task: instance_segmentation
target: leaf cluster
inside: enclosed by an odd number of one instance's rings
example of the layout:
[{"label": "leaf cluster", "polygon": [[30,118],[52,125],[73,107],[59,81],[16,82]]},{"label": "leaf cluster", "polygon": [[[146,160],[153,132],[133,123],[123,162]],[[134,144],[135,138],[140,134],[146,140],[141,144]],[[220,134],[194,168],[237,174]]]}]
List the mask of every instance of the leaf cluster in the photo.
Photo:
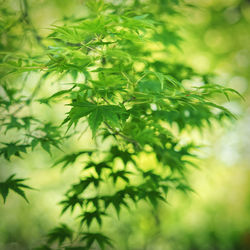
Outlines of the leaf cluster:
[{"label": "leaf cluster", "polygon": [[[24,6],[21,17],[32,32],[38,44],[37,54],[32,55],[23,50],[25,56],[10,51],[0,54],[0,63],[3,68],[1,80],[0,105],[2,126],[7,137],[14,130],[18,136],[15,141],[3,141],[0,150],[0,156],[9,161],[36,149],[38,145],[52,156],[52,147],[68,152],[68,144],[63,142],[75,141],[74,135],[86,132],[85,127],[89,128],[96,143],[96,148],[91,150],[85,145],[75,152],[65,153],[53,165],[70,170],[73,165],[82,168],[81,176],[69,187],[60,203],[62,215],[70,210],[81,227],[89,230],[75,231],[65,224],[55,227],[48,235],[47,243],[41,249],[51,249],[54,245],[60,249],[90,249],[98,246],[102,249],[112,246],[112,242],[105,234],[105,217],[112,217],[114,210],[119,216],[123,208],[132,209],[142,202],[147,202],[155,208],[163,201],[167,203],[167,195],[170,190],[193,191],[186,179],[187,173],[197,157],[195,150],[200,146],[191,141],[183,143],[183,132],[190,133],[194,130],[202,131],[215,122],[222,123],[227,119],[231,119],[235,116],[222,105],[218,96],[223,96],[228,102],[231,94],[239,95],[235,90],[213,83],[211,75],[198,73],[184,63],[171,61],[169,55],[181,47],[181,35],[170,19],[175,15],[180,15],[181,1],[176,0],[136,1],[119,1],[89,0],[84,2],[88,12],[87,17],[77,18],[70,18],[61,26],[52,26],[50,35],[44,39],[40,37],[32,25],[28,12],[28,5]],[[55,104],[60,102],[65,105],[64,118],[56,125],[54,121],[41,120],[39,113],[30,112],[34,104],[47,105],[53,110]],[[4,182],[0,182],[0,192],[5,202],[10,189],[26,199],[23,189],[31,188],[22,183],[26,179],[15,179],[13,174]],[[46,87],[51,79],[59,90],[47,96],[41,90],[43,83]],[[26,84],[32,71],[40,76],[32,92]],[[15,18],[10,25],[0,20],[0,26],[4,28],[0,35],[7,34],[11,36]],[[155,157],[155,162],[149,169],[141,163],[141,157]],[[22,76],[23,83],[16,87],[14,77],[15,73]],[[197,76],[201,81],[198,87],[194,84],[194,80]],[[108,143],[107,150],[103,149],[102,142]],[[80,164],[80,157],[85,157],[87,161]],[[11,46],[16,49],[16,40]],[[44,42],[50,46],[45,47]],[[102,232],[97,232],[98,227]]]}]

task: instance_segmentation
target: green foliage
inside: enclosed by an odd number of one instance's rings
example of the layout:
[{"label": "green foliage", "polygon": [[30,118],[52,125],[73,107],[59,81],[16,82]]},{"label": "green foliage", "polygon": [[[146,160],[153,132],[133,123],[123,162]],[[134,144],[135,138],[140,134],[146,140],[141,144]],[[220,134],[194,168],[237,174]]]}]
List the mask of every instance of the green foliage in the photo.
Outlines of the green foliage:
[{"label": "green foliage", "polygon": [[112,246],[112,244],[109,238],[102,234],[98,233],[82,233],[82,238],[80,239],[87,242],[86,247],[88,250],[96,240],[101,249],[104,249],[105,245]]},{"label": "green foliage", "polygon": [[59,164],[64,163],[62,167],[63,169],[67,167],[68,165],[72,164],[76,161],[78,157],[84,154],[88,154],[90,156],[92,155],[94,151],[90,151],[91,150],[87,151],[82,151],[68,155],[66,155],[57,161],[53,164],[53,167]]},{"label": "green foliage", "polygon": [[60,226],[53,229],[48,235],[48,242],[51,243],[58,240],[59,241],[59,245],[61,245],[64,241],[68,239],[71,240],[72,238],[73,232],[67,225],[63,224],[60,225]]},{"label": "green foliage", "polygon": [[[82,125],[87,125],[92,132],[92,138],[97,141],[95,150],[82,149],[74,153],[63,155],[53,166],[62,165],[62,169],[68,168],[79,161],[80,156],[89,158],[81,165],[83,176],[68,188],[61,203],[63,214],[70,210],[79,225],[88,228],[89,232],[74,231],[64,224],[54,228],[48,235],[48,241],[42,249],[47,249],[56,244],[63,249],[90,249],[97,244],[102,249],[112,246],[110,239],[103,234],[94,232],[96,226],[105,231],[104,215],[111,217],[114,209],[119,216],[123,208],[132,209],[132,204],[139,204],[142,200],[156,208],[160,202],[166,202],[169,190],[193,191],[184,179],[189,166],[195,166],[192,160],[198,157],[192,152],[199,146],[192,142],[182,143],[182,131],[189,132],[195,129],[203,130],[213,120],[222,122],[227,118],[231,119],[233,115],[223,106],[215,102],[219,93],[229,98],[230,93],[239,94],[235,90],[211,83],[212,78],[195,72],[188,66],[165,59],[157,59],[156,53],[170,53],[170,48],[180,48],[180,35],[171,27],[165,16],[178,15],[178,7],[181,1],[157,1],[153,4],[149,1],[121,1],[120,3],[89,0],[85,6],[88,10],[88,16],[80,19],[71,18],[66,25],[53,26],[50,36],[42,38],[32,29],[41,51],[37,50],[36,55],[31,55],[25,50],[12,54],[10,49],[0,55],[0,62],[3,67],[0,104],[3,113],[1,120],[7,136],[13,128],[17,130],[19,137],[15,142],[1,142],[0,155],[9,161],[15,156],[20,157],[26,154],[28,147],[32,152],[39,145],[52,156],[52,147],[67,151],[66,141],[75,140],[74,135],[85,131]],[[24,116],[23,108],[30,108],[36,105],[48,105],[53,111],[54,103],[63,102],[68,111],[58,125],[53,121],[43,121],[38,113],[30,113]],[[5,202],[10,189],[27,199],[22,188],[30,188],[22,183],[25,179],[15,179],[13,174],[6,182],[0,183],[0,190]],[[33,91],[29,94],[29,89],[25,84],[18,89],[12,87],[16,82],[9,76],[19,74],[23,77],[33,71],[38,73],[40,77]],[[51,79],[58,85],[59,91],[48,97],[39,89]],[[157,164],[148,171],[140,163],[141,155],[154,156]],[[98,141],[109,141],[109,149],[104,151]],[[197,76],[204,80],[200,86],[194,86],[193,79]],[[67,83],[67,89],[63,89],[61,82],[72,78],[72,83]],[[6,27],[7,23],[3,23],[3,33],[9,34],[11,27]],[[25,57],[20,56],[19,52],[27,53]],[[12,50],[17,49],[13,41]],[[184,80],[188,80],[188,84],[184,84]],[[36,94],[41,98],[35,99]],[[50,46],[45,47],[44,42]]]},{"label": "green foliage", "polygon": [[0,155],[3,155],[5,159],[9,161],[11,156],[15,155],[16,156],[21,157],[20,153],[25,153],[27,152],[26,148],[30,146],[29,145],[23,144],[19,144],[20,141],[15,141],[17,142],[7,143],[1,143],[5,145],[5,146],[0,149]]},{"label": "green foliage", "polygon": [[22,197],[28,202],[27,198],[26,197],[25,193],[23,189],[32,189],[32,188],[22,183],[27,179],[20,179],[14,178],[15,176],[15,174],[13,174],[4,182],[0,182],[0,194],[2,195],[4,202],[5,202],[10,190],[14,191],[16,193]]}]

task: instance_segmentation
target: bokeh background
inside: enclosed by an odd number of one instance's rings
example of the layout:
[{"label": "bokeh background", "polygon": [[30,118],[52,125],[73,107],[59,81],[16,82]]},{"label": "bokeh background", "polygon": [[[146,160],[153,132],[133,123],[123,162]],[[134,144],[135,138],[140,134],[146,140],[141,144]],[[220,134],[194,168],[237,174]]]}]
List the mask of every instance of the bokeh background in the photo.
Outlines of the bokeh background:
[{"label": "bokeh background", "polygon": [[[181,49],[173,49],[172,54],[177,60],[185,62],[201,73],[212,72],[216,74],[216,82],[235,89],[244,96],[245,101],[234,99],[227,107],[238,116],[238,120],[222,127],[215,124],[202,135],[196,131],[192,136],[206,146],[200,149],[199,169],[192,169],[189,174],[189,181],[196,192],[187,194],[175,192],[169,194],[168,205],[161,205],[157,211],[149,206],[142,204],[131,212],[124,210],[122,215],[119,219],[114,215],[114,219],[104,222],[110,225],[108,229],[109,233],[115,236],[117,249],[126,250],[244,250],[250,249],[250,104],[250,1],[244,0],[192,0],[186,1],[189,6],[183,7],[182,16],[175,17],[174,22],[179,27],[182,36]],[[30,204],[11,193],[5,205],[0,200],[0,250],[15,250],[29,249],[43,242],[43,235],[60,221],[74,224],[74,220],[68,215],[60,216],[60,209],[58,203],[67,187],[79,173],[77,166],[61,172],[59,168],[51,168],[53,161],[48,154],[42,151],[38,151],[27,156],[22,160],[15,159],[10,164],[1,159],[0,166],[0,180],[4,179],[13,172],[22,177],[29,177],[28,184],[38,189],[27,193]],[[48,27],[52,24],[57,24],[63,17],[80,16],[86,11],[81,6],[82,1],[52,0],[29,1],[31,21],[42,36],[49,33]],[[33,108],[33,112],[40,112],[43,118],[62,119],[61,112],[55,114],[49,107],[38,105]],[[91,149],[91,135],[87,133],[80,138],[77,144],[68,144],[69,150],[77,149],[82,143],[88,143]],[[12,2],[11,7],[18,11],[20,7],[17,0]],[[32,88],[32,79],[36,79],[36,75],[30,75],[30,83]],[[150,165],[152,162],[141,159],[143,164]],[[53,91],[53,84],[50,89],[45,91]],[[59,110],[63,106],[54,107]]]}]

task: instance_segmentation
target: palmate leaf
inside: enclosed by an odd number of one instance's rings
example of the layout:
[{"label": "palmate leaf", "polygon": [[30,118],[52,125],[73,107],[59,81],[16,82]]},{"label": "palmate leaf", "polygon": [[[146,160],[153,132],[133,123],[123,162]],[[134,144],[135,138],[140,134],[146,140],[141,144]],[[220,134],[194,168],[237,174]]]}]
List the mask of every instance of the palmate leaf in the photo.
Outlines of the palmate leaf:
[{"label": "palmate leaf", "polygon": [[61,225],[57,227],[52,230],[51,231],[48,235],[48,243],[52,243],[57,240],[60,246],[64,241],[69,240],[71,240],[73,236],[73,230],[69,228],[66,224],[61,224]]},{"label": "palmate leaf", "polygon": [[135,161],[132,157],[134,154],[131,153],[126,150],[123,150],[125,151],[119,149],[118,146],[112,146],[110,150],[110,156],[107,158],[111,161],[112,161],[116,158],[120,158],[123,162],[125,166],[126,166],[128,162],[130,162],[134,164],[136,167],[136,163]]},{"label": "palmate leaf", "polygon": [[[164,200],[166,202],[165,198],[162,197],[167,195],[170,187],[176,186],[176,183],[180,183],[182,179],[178,178],[174,178],[170,176],[162,177],[164,176],[154,173],[153,169],[145,172],[143,170],[142,172],[145,182],[145,187],[150,188],[154,191],[157,191],[158,193],[158,198],[163,201]],[[155,197],[157,200],[157,195]]]},{"label": "palmate leaf", "polygon": [[76,161],[79,156],[86,154],[89,156],[90,156],[96,151],[92,150],[83,150],[85,151],[81,151],[76,153],[66,155],[58,160],[58,161],[55,162],[52,167],[54,167],[55,166],[63,163],[62,168],[63,169],[67,167],[67,166],[72,164]]},{"label": "palmate leaf", "polygon": [[119,170],[121,171],[118,171],[110,173],[109,177],[111,177],[112,178],[114,183],[116,183],[118,179],[121,179],[127,183],[129,183],[129,179],[128,177],[131,173],[132,175],[132,172],[123,170]]},{"label": "palmate leaf", "polygon": [[71,104],[72,108],[68,114],[69,114],[67,118],[65,119],[63,123],[69,123],[68,126],[68,130],[72,125],[73,124],[77,124],[80,118],[85,117],[89,115],[88,120],[89,125],[92,131],[93,138],[96,134],[97,130],[103,122],[106,122],[115,127],[120,128],[121,126],[121,122],[124,120],[120,118],[126,114],[126,109],[117,105],[96,105],[96,104],[85,101],[84,102],[80,102]]},{"label": "palmate leaf", "polygon": [[96,109],[96,105],[92,103],[85,101],[84,101],[80,103],[72,103],[71,106],[73,106],[69,112],[68,111],[68,115],[63,122],[62,125],[66,123],[68,123],[68,129],[74,124],[76,125],[78,122],[82,117],[86,117],[88,115],[93,111]]},{"label": "palmate leaf", "polygon": [[17,142],[7,143],[1,143],[5,145],[5,147],[0,148],[0,156],[3,155],[6,160],[10,161],[11,156],[14,156],[21,157],[21,153],[25,153],[27,152],[27,148],[31,146],[27,144],[20,144],[20,141],[15,141]]},{"label": "palmate leaf", "polygon": [[104,235],[100,233],[94,233],[86,232],[82,233],[81,241],[86,242],[86,245],[89,250],[90,248],[93,244],[95,241],[98,244],[101,249],[104,249],[106,245],[107,246],[113,247],[111,240],[111,239]]},{"label": "palmate leaf", "polygon": [[81,198],[78,193],[73,193],[72,195],[66,194],[66,199],[65,199],[58,204],[60,204],[64,206],[62,210],[61,214],[63,214],[69,209],[70,209],[72,213],[76,205],[79,205],[81,208],[86,207],[84,208],[88,207],[89,204],[91,208],[97,208],[97,210],[100,206],[100,202],[101,200],[99,196],[97,196],[89,198]]},{"label": "palmate leaf", "polygon": [[88,119],[88,121],[90,128],[91,128],[93,137],[95,137],[96,133],[97,130],[103,121],[103,114],[101,109],[98,108],[96,109],[92,112],[91,113]]},{"label": "palmate leaf", "polygon": [[105,122],[112,126],[112,127],[121,128],[121,123],[122,121],[121,116],[125,114],[126,112],[127,111],[119,106],[111,105],[100,105],[102,106],[97,106],[97,107],[90,115],[88,120],[90,128],[91,128],[93,137],[96,135],[96,132],[102,122]]},{"label": "palmate leaf", "polygon": [[122,206],[129,208],[129,207],[126,200],[125,201],[126,196],[127,192],[126,194],[127,189],[125,189],[117,192],[113,195],[105,195],[100,197],[104,202],[105,209],[107,209],[111,204],[115,209],[118,216],[119,216]]},{"label": "palmate leaf", "polygon": [[102,171],[105,169],[109,169],[109,170],[113,169],[109,166],[109,162],[106,162],[104,161],[100,163],[89,162],[87,165],[87,166],[84,167],[84,169],[91,169],[91,168],[95,169],[95,171],[98,175],[100,177],[102,173]]},{"label": "palmate leaf", "polygon": [[78,194],[74,194],[72,195],[66,195],[66,199],[60,202],[59,204],[60,204],[64,206],[61,212],[61,214],[64,214],[68,209],[72,209],[71,210],[72,213],[76,205],[79,205],[81,207],[83,206],[84,200],[83,198],[79,198]]},{"label": "palmate leaf", "polygon": [[49,97],[45,98],[38,99],[37,101],[44,104],[50,105],[50,102],[56,98],[58,97],[65,96],[67,94],[69,95],[76,86],[75,84],[73,87],[67,90],[62,90],[57,92]]},{"label": "palmate leaf", "polygon": [[80,182],[76,184],[72,185],[71,189],[67,192],[69,193],[74,192],[72,193],[79,194],[83,193],[86,188],[91,184],[92,184],[96,187],[98,187],[101,183],[103,180],[104,179],[93,177],[95,176],[89,176],[84,179],[80,180]]},{"label": "palmate leaf", "polygon": [[195,192],[188,184],[181,182],[176,186],[176,189],[181,191],[185,193],[191,192]]},{"label": "palmate leaf", "polygon": [[152,185],[152,181],[146,181],[138,186],[128,185],[125,188],[118,191],[113,195],[108,195],[100,196],[99,199],[104,201],[104,205],[106,210],[111,204],[115,209],[116,210],[118,217],[119,215],[122,207],[127,207],[125,208],[129,209],[129,206],[128,199],[131,199],[136,205],[140,199],[150,203],[154,206],[157,206],[160,200],[161,201],[166,202],[166,198],[163,196],[167,194],[168,190],[168,184],[166,184],[167,180],[162,179],[162,183],[160,183]]},{"label": "palmate leaf", "polygon": [[163,43],[166,46],[174,46],[180,49],[180,42],[183,40],[181,36],[174,31],[169,30],[164,27],[162,31],[162,32],[154,34],[153,38],[155,41],[159,41]]},{"label": "palmate leaf", "polygon": [[25,191],[24,193],[23,189],[32,189],[32,188],[22,183],[27,179],[20,179],[14,178],[15,176],[15,174],[13,174],[4,182],[0,182],[0,194],[2,195],[4,202],[5,204],[5,202],[10,190],[14,191],[16,193],[22,197],[28,202],[27,197],[26,199]]},{"label": "palmate leaf", "polygon": [[45,123],[40,126],[36,128],[35,132],[38,134],[40,134],[40,136],[36,136],[31,134],[27,134],[27,137],[29,137],[32,139],[31,144],[32,151],[39,143],[43,149],[48,153],[51,155],[51,146],[53,146],[60,150],[61,150],[60,146],[62,143],[63,139],[67,138],[65,137],[67,136],[61,136],[59,128],[56,126],[54,126],[50,123]]},{"label": "palmate leaf", "polygon": [[[104,148],[99,143],[99,135],[109,139],[107,152],[100,149],[93,151],[80,149],[76,152],[68,153],[68,143],[64,155],[56,161],[53,166],[59,166],[63,169],[79,161],[81,156],[89,156],[88,161],[82,168],[83,177],[78,176],[76,183],[71,185],[60,204],[63,213],[69,210],[73,212],[80,211],[80,224],[87,227],[88,231],[73,238],[73,230],[63,223],[50,232],[48,242],[52,244],[51,248],[69,250],[102,248],[111,246],[110,240],[102,234],[89,231],[96,224],[103,228],[103,218],[109,210],[115,210],[118,216],[124,207],[130,209],[131,202],[136,205],[142,201],[157,207],[159,202],[165,201],[169,189],[174,188],[184,191],[191,191],[190,187],[185,181],[185,173],[194,158],[198,157],[192,153],[193,145],[182,145],[182,130],[188,133],[188,128],[205,128],[204,123],[210,124],[213,119],[220,121],[225,117],[233,117],[228,110],[214,102],[213,95],[220,93],[228,98],[228,94],[236,91],[209,83],[209,76],[199,74],[182,63],[175,62],[162,56],[160,62],[157,55],[172,52],[169,47],[179,47],[181,39],[176,27],[167,16],[175,13],[173,5],[181,2],[177,0],[161,1],[154,5],[149,1],[122,1],[88,0],[89,16],[66,18],[62,26],[53,26],[53,31],[48,40],[51,46],[40,56],[29,58],[30,52],[19,57],[10,52],[0,56],[1,65],[6,67],[2,74],[7,79],[6,73],[40,71],[44,78],[51,76],[58,89],[62,89],[61,82],[69,78],[74,80],[69,89],[59,91],[44,99],[39,84],[29,98],[25,94],[30,92],[30,87],[14,89],[15,82],[4,82],[0,99],[0,108],[8,112],[8,116],[2,119],[7,130],[17,129],[18,137],[24,139],[12,143],[6,142],[1,146],[0,155],[11,161],[13,156],[21,156],[29,147],[33,150],[38,144],[51,155],[52,147],[62,148],[63,140],[69,138],[74,141],[74,134],[84,129],[79,125],[82,120],[87,122],[98,147]],[[60,136],[59,127],[45,122],[29,119],[25,120],[20,117],[19,109],[23,107],[33,107],[32,102],[33,97],[38,94],[40,103],[49,104],[53,101],[58,102],[60,98],[68,102],[69,110],[62,124],[66,124],[68,129],[72,128],[73,134],[66,136]],[[6,182],[0,183],[0,190],[5,202],[9,190],[13,190],[26,199],[23,188],[30,188],[22,184],[23,179],[16,179],[12,176]],[[156,159],[154,170],[146,170],[139,160],[145,155]],[[203,87],[193,87],[192,80],[196,77],[204,79]],[[189,80],[191,86],[186,86],[185,80]],[[50,249],[50,245],[45,245],[42,249]],[[27,22],[19,22],[21,26]],[[11,51],[17,50],[10,46]],[[21,133],[25,132],[25,138]]]},{"label": "palmate leaf", "polygon": [[43,149],[49,154],[51,155],[51,146],[53,146],[57,148],[58,149],[60,149],[60,146],[58,146],[62,143],[59,141],[54,139],[53,136],[47,136],[41,137],[29,136],[33,138],[31,142],[31,146],[32,150],[38,145],[40,144]]},{"label": "palmate leaf", "polygon": [[153,170],[150,170],[146,171],[142,171],[142,174],[145,180],[149,179],[149,180],[153,182],[157,185],[158,184],[160,184],[160,182],[162,179],[163,178],[159,175],[154,173]]},{"label": "palmate leaf", "polygon": [[[138,201],[139,200],[143,200],[150,203],[156,208],[160,200],[161,201],[166,202],[166,198],[164,197],[162,192],[160,190],[160,184],[156,189],[155,185],[153,188],[152,183],[152,182],[145,181],[144,183],[140,184],[137,188]],[[164,186],[163,189],[164,191]]]},{"label": "palmate leaf", "polygon": [[89,228],[94,220],[96,220],[96,221],[99,225],[100,227],[102,224],[102,217],[108,215],[104,212],[96,209],[95,211],[90,211],[92,212],[87,211],[80,215],[78,216],[83,219],[81,219],[81,224],[85,223],[85,221],[88,228]]},{"label": "palmate leaf", "polygon": [[156,207],[158,204],[159,199],[161,201],[166,202],[165,198],[162,196],[161,192],[154,190],[150,190],[152,191],[149,191],[145,194],[147,194],[147,198],[154,207]]},{"label": "palmate leaf", "polygon": [[101,200],[99,196],[94,196],[96,197],[88,198],[84,198],[84,201],[87,207],[89,205],[92,206],[94,208],[99,209],[100,207],[100,202]]},{"label": "palmate leaf", "polygon": [[24,124],[21,123],[19,119],[13,116],[11,118],[10,116],[10,121],[3,124],[3,126],[7,126],[6,127],[5,133],[6,132],[11,129],[15,128],[15,129],[19,130],[23,128],[24,128]]}]

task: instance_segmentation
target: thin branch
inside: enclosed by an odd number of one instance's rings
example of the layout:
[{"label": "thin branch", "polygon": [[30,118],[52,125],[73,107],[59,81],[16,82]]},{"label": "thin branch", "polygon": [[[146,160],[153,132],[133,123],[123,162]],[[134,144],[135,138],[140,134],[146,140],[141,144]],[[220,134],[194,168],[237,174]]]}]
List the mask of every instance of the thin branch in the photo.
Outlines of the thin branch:
[{"label": "thin branch", "polygon": [[122,74],[127,80],[130,84],[132,84],[133,87],[134,85],[134,84],[128,77],[124,72],[121,72]]},{"label": "thin branch", "polygon": [[102,98],[109,106],[110,104],[103,96]]},{"label": "thin branch", "polygon": [[139,149],[141,148],[137,141],[128,137],[125,135],[115,130],[106,122],[103,123],[112,131],[114,136],[118,135],[119,136],[123,138],[134,145],[135,147],[135,148]]},{"label": "thin branch", "polygon": [[136,86],[137,84],[137,83],[143,79],[147,74],[143,74],[142,77],[139,78],[135,83]]},{"label": "thin branch", "polygon": [[132,96],[131,98],[124,100],[123,100],[122,104],[126,104],[124,103],[128,102],[132,101],[136,99],[136,97]]}]

